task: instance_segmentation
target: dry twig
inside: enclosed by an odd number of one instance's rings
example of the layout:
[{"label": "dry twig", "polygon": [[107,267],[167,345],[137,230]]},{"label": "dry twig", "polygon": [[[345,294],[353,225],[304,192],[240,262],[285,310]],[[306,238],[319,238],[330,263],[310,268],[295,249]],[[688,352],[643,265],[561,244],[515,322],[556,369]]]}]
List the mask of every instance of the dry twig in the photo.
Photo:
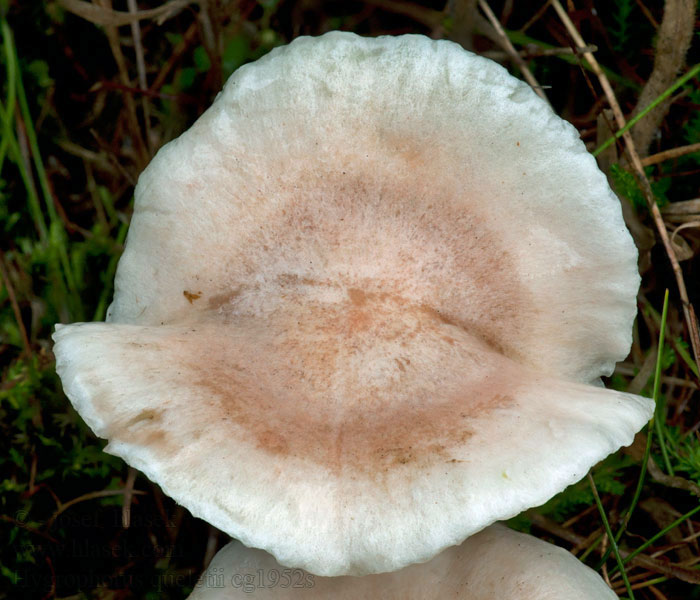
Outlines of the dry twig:
[{"label": "dry twig", "polygon": [[[689,583],[700,584],[700,572],[686,567],[655,559],[645,554],[638,554],[630,560],[632,565],[643,567],[653,572],[676,578]],[[534,525],[547,532],[576,546],[582,546],[585,542],[585,538],[574,532],[564,528],[545,516],[529,511],[528,516]],[[624,559],[632,552],[620,547],[620,554]],[[597,549],[599,555],[603,553],[599,545]]]},{"label": "dry twig", "polygon": [[[135,102],[132,94],[121,94],[126,108],[126,116],[129,126],[130,133],[137,152],[140,164],[139,172],[148,162],[149,156],[143,138],[137,115]],[[105,30],[112,53],[118,68],[120,80],[123,86],[131,87],[131,84],[125,59],[121,49],[121,43],[116,25],[105,25]],[[94,0],[101,4],[103,8],[111,10],[111,0]]]},{"label": "dry twig", "polygon": [[134,12],[115,11],[110,7],[101,6],[82,0],[58,0],[59,4],[69,11],[84,19],[101,26],[117,27],[148,19],[157,20],[159,24],[174,16],[188,5],[196,2],[196,0],[171,0],[156,8]]},{"label": "dry twig", "polygon": [[657,153],[643,158],[641,161],[642,166],[650,166],[668,160],[676,158],[695,152],[700,152],[700,143],[693,144],[682,146]]},{"label": "dry twig", "polygon": [[0,275],[3,285],[7,292],[19,330],[23,345],[23,351],[27,357],[30,357],[32,352],[29,339],[22,317],[20,308],[8,273],[5,267],[5,262],[4,255],[0,250]]},{"label": "dry twig", "polygon": [[477,10],[477,0],[449,0],[448,5],[450,14],[453,20],[453,25],[450,39],[461,45],[468,50],[473,51],[473,35],[476,28]]},{"label": "dry twig", "polygon": [[666,221],[673,223],[686,223],[700,220],[700,199],[694,199],[674,202],[666,206],[662,211],[663,216]]},{"label": "dry twig", "polygon": [[[143,47],[141,37],[141,29],[138,21],[133,21],[130,25],[134,44],[136,63],[138,76],[139,86],[144,90],[148,88],[146,76],[146,71]],[[144,94],[141,99],[144,123],[146,134],[146,143],[150,153],[152,153],[151,138],[152,140],[150,121],[150,111],[148,99]],[[135,14],[138,12],[136,0],[127,0],[128,9],[131,14]]]},{"label": "dry twig", "polygon": [[[672,266],[680,296],[696,363],[700,364],[700,334],[693,307],[690,303],[682,271],[648,180],[646,176],[632,136],[628,130],[622,135],[628,155],[636,176],[639,181],[657,230]],[[609,81],[593,54],[586,51],[584,55],[598,79],[611,107],[618,128],[622,129],[626,123],[625,118]],[[552,0],[552,5],[575,43],[581,48],[587,45],[558,0]]]},{"label": "dry twig", "polygon": [[125,529],[130,527],[131,519],[130,517],[131,513],[131,506],[137,472],[133,467],[129,467],[127,478],[124,489],[122,511],[122,525]]},{"label": "dry twig", "polygon": [[479,5],[489,21],[498,34],[500,39],[499,43],[516,63],[526,80],[538,95],[548,103],[547,97],[542,88],[530,70],[525,60],[520,55],[514,47],[486,0],[479,0]]},{"label": "dry twig", "polygon": [[438,27],[444,19],[444,12],[438,11],[415,4],[394,0],[364,0],[365,4],[370,5],[395,14],[403,15],[431,29]]},{"label": "dry twig", "polygon": [[[49,530],[57,518],[70,507],[78,503],[89,500],[126,494],[128,490],[124,489],[108,490],[101,490],[87,493],[80,496],[60,505],[56,511],[52,515],[47,522],[45,528]],[[143,495],[145,492],[132,489],[127,493]]]},{"label": "dry twig", "polygon": [[[685,63],[685,57],[692,39],[697,4],[697,0],[666,0],[664,7],[664,15],[658,31],[654,64],[654,68],[639,97],[632,117],[641,112],[662,93],[671,86]],[[632,138],[638,153],[642,156],[646,155],[654,135],[667,113],[671,103],[670,98],[652,110],[632,129]]]}]

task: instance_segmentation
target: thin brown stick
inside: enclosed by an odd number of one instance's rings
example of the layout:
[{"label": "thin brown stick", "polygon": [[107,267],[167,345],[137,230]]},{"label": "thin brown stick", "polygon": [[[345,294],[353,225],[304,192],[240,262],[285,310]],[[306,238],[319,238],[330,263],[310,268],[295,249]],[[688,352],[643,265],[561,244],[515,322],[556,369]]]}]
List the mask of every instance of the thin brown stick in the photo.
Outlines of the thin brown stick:
[{"label": "thin brown stick", "polygon": [[648,462],[648,470],[653,479],[659,483],[668,487],[685,490],[700,498],[700,486],[692,481],[676,476],[668,475],[661,470],[654,461],[652,458]]},{"label": "thin brown stick", "polygon": [[37,469],[38,459],[37,454],[33,451],[30,469],[30,475],[28,485],[28,497],[34,494],[37,488],[35,484]]},{"label": "thin brown stick", "polygon": [[[655,559],[648,555],[640,553],[630,560],[632,565],[645,568],[653,572],[676,578],[682,581],[695,584],[700,583],[700,575],[697,571],[674,564],[668,564],[667,562]],[[547,517],[534,512],[528,512],[527,515],[535,526],[573,545],[577,546],[584,543],[585,538],[572,531],[565,529]],[[624,558],[630,555],[630,550],[619,548],[620,555]],[[598,554],[602,554],[600,546],[596,550]]]},{"label": "thin brown stick", "polygon": [[[143,90],[148,88],[146,75],[146,71],[143,47],[141,37],[141,29],[138,21],[133,21],[130,25],[134,47],[139,85]],[[143,115],[144,125],[146,133],[146,144],[150,154],[154,151],[151,145],[150,109],[147,96],[143,95],[141,99]],[[138,12],[136,0],[127,0],[127,5],[130,13],[134,14]]]},{"label": "thin brown stick", "polygon": [[[650,475],[655,481],[667,487],[684,490],[689,492],[700,498],[700,485],[694,482],[681,477],[668,475],[662,471],[653,458],[654,457],[650,457],[647,464],[647,468]],[[643,455],[643,449],[646,444],[647,438],[645,433],[638,433],[634,444],[623,449],[623,452],[631,456],[636,460],[641,460]]]},{"label": "thin brown stick", "polygon": [[131,505],[133,496],[135,480],[136,479],[137,471],[133,467],[129,467],[128,471],[127,480],[125,484],[124,490],[122,510],[122,526],[126,529],[130,527],[131,517]]},{"label": "thin brown stick", "polygon": [[218,542],[219,533],[220,533],[218,529],[210,525],[208,533],[207,542],[202,568],[205,569],[209,566],[216,553]]},{"label": "thin brown stick", "polygon": [[[602,537],[604,533],[602,525],[590,532],[586,538],[582,538],[581,542],[579,544],[575,544],[571,549],[572,554],[577,555],[577,556],[587,549],[593,544],[597,544],[599,539],[602,541]],[[597,511],[597,506],[594,505],[593,508]]]},{"label": "thin brown stick", "polygon": [[[654,67],[640,94],[635,108],[632,112],[633,117],[646,109],[650,104],[672,85],[685,63],[685,57],[692,40],[697,0],[666,0],[661,24],[657,32],[654,59]],[[646,114],[643,120],[639,121],[631,132],[637,151],[641,156],[646,156],[656,131],[668,112],[672,99],[667,99]]]},{"label": "thin brown stick", "polygon": [[[691,519],[688,519],[686,522],[688,528],[691,532],[691,534],[683,537],[681,540],[685,544],[696,541],[700,536],[700,532],[694,532],[693,527],[693,523]],[[694,559],[695,560],[700,560],[700,555]]]},{"label": "thin brown stick", "polygon": [[59,4],[65,9],[88,21],[98,25],[117,27],[130,24],[144,19],[157,19],[159,23],[174,16],[185,7],[197,0],[171,0],[156,8],[140,11],[133,13],[114,10],[110,7],[98,6],[82,0],[58,0]]},{"label": "thin brown stick", "polygon": [[197,23],[192,23],[184,33],[181,40],[171,52],[166,63],[161,68],[150,87],[150,91],[157,92],[165,82],[169,73],[181,58],[195,39],[198,33],[198,28]]},{"label": "thin brown stick", "polygon": [[674,223],[683,223],[700,219],[700,198],[681,201],[676,201],[666,206],[662,211],[662,215],[666,221]]},{"label": "thin brown stick", "polygon": [[31,345],[22,317],[20,308],[8,273],[5,266],[5,259],[4,255],[0,250],[0,277],[2,278],[2,282],[7,291],[14,315],[17,322],[23,345],[23,351],[28,359],[31,355]]},{"label": "thin brown stick", "polygon": [[459,44],[467,50],[474,51],[473,37],[476,30],[477,10],[477,0],[448,0],[447,5],[452,22],[452,27],[450,33],[450,39]]},{"label": "thin brown stick", "polygon": [[[101,490],[84,494],[61,505],[59,507],[52,515],[46,523],[46,530],[50,529],[57,518],[70,507],[78,503],[89,500],[125,494],[127,490],[123,489],[116,490]],[[146,493],[138,490],[131,490],[130,494],[137,494],[142,495]]]},{"label": "thin brown stick", "polygon": [[111,81],[103,81],[94,85],[91,90],[92,92],[102,89],[122,91],[132,95],[143,95],[148,97],[165,99],[182,103],[196,103],[197,99],[193,96],[181,93],[174,95],[137,87],[129,86]]},{"label": "thin brown stick", "polygon": [[42,531],[29,526],[23,520],[19,520],[0,513],[0,520],[11,524],[16,527],[21,528],[30,533],[36,535],[54,543],[59,544],[58,540],[52,536]]},{"label": "thin brown stick", "polygon": [[649,349],[643,362],[637,373],[629,384],[626,391],[632,394],[640,394],[651,378],[654,374],[656,363],[657,347],[655,342]]},{"label": "thin brown stick", "polygon": [[[681,513],[673,506],[662,498],[654,497],[649,497],[638,503],[638,505],[654,522],[659,529],[665,529],[680,517]],[[689,545],[683,542],[684,533],[682,527],[674,527],[667,531],[664,537],[668,541],[657,552],[650,554],[655,558],[671,551],[675,550],[679,564],[686,566],[694,557]]]},{"label": "thin brown stick", "polygon": [[[668,376],[662,376],[661,378],[662,384],[670,385],[674,385],[695,390],[700,389],[700,386],[694,382],[678,377]],[[617,364],[615,371],[616,373],[627,376],[633,376],[637,371],[636,367],[626,364]]]},{"label": "thin brown stick", "polygon": [[686,155],[695,152],[700,152],[700,143],[693,144],[682,146],[657,153],[643,158],[641,161],[642,166],[649,166]]},{"label": "thin brown stick", "polygon": [[[138,166],[142,168],[149,162],[149,156],[143,138],[138,120],[134,98],[131,94],[123,94],[122,96],[126,109],[126,116],[129,126],[130,133],[133,138],[139,159],[142,164]],[[129,77],[128,70],[121,48],[117,27],[113,25],[106,25],[105,30],[112,53],[118,68],[120,78],[122,85],[131,87],[131,82]],[[95,0],[104,8],[111,10],[111,0]]]},{"label": "thin brown stick", "polygon": [[524,57],[542,57],[549,56],[572,55],[577,55],[586,52],[595,52],[599,49],[596,45],[590,44],[583,48],[562,47],[548,48],[543,48],[534,44],[528,44],[520,51],[520,55]]},{"label": "thin brown stick", "polygon": [[56,597],[56,587],[57,583],[55,570],[52,562],[50,556],[45,556],[45,561],[49,568],[51,576],[51,583],[49,591],[43,596],[41,600],[48,600]]},{"label": "thin brown stick", "polygon": [[649,585],[648,588],[650,592],[654,595],[656,600],[669,600],[667,596],[665,595],[653,585]]},{"label": "thin brown stick", "polygon": [[650,23],[655,29],[659,29],[659,24],[644,3],[640,0],[636,0],[637,5],[639,6],[642,12]]},{"label": "thin brown stick", "polygon": [[[612,588],[613,586],[611,582],[606,562],[602,566],[602,570],[601,568],[603,578],[608,586]],[[600,549],[602,553],[607,553],[609,544],[609,539],[607,533],[603,533],[603,538],[601,544]]]},{"label": "thin brown stick", "polygon": [[[632,583],[644,582],[650,578],[653,573],[649,571],[645,571],[632,575],[628,575],[628,580]],[[625,589],[624,582],[619,578],[619,574],[616,572],[612,579],[616,579],[615,588],[616,593],[623,593]],[[632,589],[637,589],[638,586],[632,586]]]},{"label": "thin brown stick", "polygon": [[548,8],[551,0],[546,0],[544,3],[532,17],[520,28],[519,32],[524,33],[529,29],[544,15]]},{"label": "thin brown stick", "polygon": [[[551,48],[543,48],[534,44],[525,44],[518,53],[523,59],[537,58],[542,57],[569,55],[577,55],[584,51],[593,52],[598,51],[598,47],[594,45],[590,45],[584,48],[561,47]],[[501,61],[505,60],[510,56],[508,52],[501,50],[491,50],[480,52],[480,55],[496,61]],[[580,131],[583,140],[587,134],[595,130],[593,129]]]},{"label": "thin brown stick", "polygon": [[377,7],[388,12],[405,16],[432,29],[438,26],[444,20],[444,12],[435,10],[408,2],[404,2],[396,0],[364,0],[364,4]]},{"label": "thin brown stick", "polygon": [[[661,239],[673,270],[682,304],[694,356],[696,363],[700,365],[700,335],[693,308],[690,303],[682,271],[649,183],[629,131],[622,135],[629,158],[651,212],[658,234]],[[626,121],[611,85],[607,77],[592,53],[587,52],[583,54],[596,75],[612,109],[618,129],[625,127]],[[552,5],[577,46],[584,47],[586,44],[561,4],[559,0],[552,0]]]},{"label": "thin brown stick", "polygon": [[513,61],[517,64],[525,79],[538,95],[548,103],[548,99],[542,88],[530,70],[525,61],[514,47],[486,0],[479,0],[479,5],[482,10],[491,24],[497,32],[501,40],[500,44],[506,50]]},{"label": "thin brown stick", "polygon": [[111,164],[104,151],[96,152],[85,148],[67,139],[59,139],[55,143],[71,155],[79,157],[87,163],[93,164],[99,170],[114,176],[118,173]]},{"label": "thin brown stick", "polygon": [[207,79],[212,88],[217,90],[221,88],[223,84],[222,75],[222,64],[223,46],[219,24],[216,12],[216,3],[209,0],[200,0],[200,9],[197,16],[200,26],[200,34],[201,40],[209,58],[211,65],[207,75]]},{"label": "thin brown stick", "polygon": [[587,508],[578,514],[572,517],[563,523],[562,522],[562,527],[566,528],[570,527],[583,518],[596,511],[598,507],[592,505]]}]

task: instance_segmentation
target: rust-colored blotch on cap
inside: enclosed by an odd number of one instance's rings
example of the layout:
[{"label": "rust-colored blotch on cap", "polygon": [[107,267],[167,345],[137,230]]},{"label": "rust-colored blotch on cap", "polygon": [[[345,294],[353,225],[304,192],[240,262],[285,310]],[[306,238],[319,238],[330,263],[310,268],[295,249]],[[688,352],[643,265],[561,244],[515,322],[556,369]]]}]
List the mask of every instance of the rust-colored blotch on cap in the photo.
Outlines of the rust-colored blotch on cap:
[{"label": "rust-colored blotch on cap", "polygon": [[419,462],[425,465],[453,459],[452,449],[461,447],[471,434],[471,420],[478,414],[512,403],[507,391],[513,387],[491,351],[457,325],[448,323],[434,310],[393,297],[375,297],[350,287],[345,303],[329,304],[308,300],[309,290],[296,293],[293,287],[285,287],[287,306],[265,316],[264,324],[231,317],[233,326],[246,330],[246,338],[256,341],[250,345],[201,345],[187,360],[191,375],[215,418],[225,419],[251,443],[267,452],[304,458],[336,472],[354,470],[371,475],[400,464]]},{"label": "rust-colored blotch on cap", "polygon": [[[369,474],[399,465],[453,460],[451,450],[462,445],[471,434],[470,420],[477,414],[507,404],[510,383],[499,385],[505,376],[492,353],[508,346],[501,333],[506,328],[515,336],[522,322],[513,316],[527,312],[527,294],[519,289],[507,251],[462,200],[436,194],[427,186],[370,186],[371,177],[310,173],[277,212],[269,215],[256,235],[244,243],[248,265],[259,282],[231,281],[229,292],[221,291],[192,305],[188,318],[193,324],[218,322],[240,334],[243,341],[213,343],[204,336],[193,336],[202,347],[188,347],[185,361],[209,411],[227,422],[261,451],[307,458],[335,471],[356,469]],[[436,249],[431,259],[453,274],[450,281],[430,280],[423,261],[427,246]],[[325,264],[311,267],[286,257],[304,257],[309,244],[322,247]],[[374,277],[356,278],[368,261],[367,249],[375,254]],[[284,272],[276,271],[274,256],[284,256]],[[347,253],[349,236],[357,253]],[[451,290],[455,282],[463,282],[463,289]],[[490,301],[507,297],[510,305]],[[274,249],[266,241],[275,238]]]}]

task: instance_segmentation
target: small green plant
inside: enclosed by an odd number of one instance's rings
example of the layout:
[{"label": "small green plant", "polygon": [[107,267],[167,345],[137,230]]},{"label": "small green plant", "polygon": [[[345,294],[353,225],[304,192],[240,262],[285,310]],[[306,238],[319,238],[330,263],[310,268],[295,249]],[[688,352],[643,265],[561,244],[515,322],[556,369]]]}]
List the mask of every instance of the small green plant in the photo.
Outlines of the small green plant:
[{"label": "small green plant", "polygon": [[635,6],[634,0],[620,0],[614,3],[612,11],[612,19],[613,23],[608,29],[613,39],[613,46],[616,51],[620,52],[626,48],[631,35],[631,16]]}]

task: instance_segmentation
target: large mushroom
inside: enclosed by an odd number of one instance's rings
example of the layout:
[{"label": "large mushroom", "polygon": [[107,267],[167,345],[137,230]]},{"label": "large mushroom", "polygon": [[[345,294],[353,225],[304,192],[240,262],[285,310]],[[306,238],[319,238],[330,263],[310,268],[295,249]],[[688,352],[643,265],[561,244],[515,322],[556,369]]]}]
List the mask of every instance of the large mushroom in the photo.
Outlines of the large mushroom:
[{"label": "large mushroom", "polygon": [[409,566],[395,572],[361,577],[317,577],[300,569],[283,568],[266,552],[247,548],[235,540],[220,550],[198,582],[188,600],[234,600],[246,598],[261,600],[415,600],[615,600],[617,596],[606,584],[600,576],[565,550],[529,535],[515,532],[502,525],[493,525],[471,537],[459,546],[453,546],[428,562]]},{"label": "large mushroom", "polygon": [[183,135],[163,148],[140,177],[127,245],[119,266],[108,322],[57,326],[55,354],[66,394],[94,432],[110,441],[105,449],[138,468],[192,512],[247,544],[270,551],[280,563],[321,575],[362,574],[389,571],[430,558],[490,524],[548,500],[621,445],[627,444],[653,413],[651,400],[601,388],[599,382],[629,350],[638,281],[635,247],[623,223],[619,204],[575,131],[528,88],[496,64],[448,42],[413,36],[366,38],[335,32],[316,38],[302,38],[235,72],[211,108]]}]

